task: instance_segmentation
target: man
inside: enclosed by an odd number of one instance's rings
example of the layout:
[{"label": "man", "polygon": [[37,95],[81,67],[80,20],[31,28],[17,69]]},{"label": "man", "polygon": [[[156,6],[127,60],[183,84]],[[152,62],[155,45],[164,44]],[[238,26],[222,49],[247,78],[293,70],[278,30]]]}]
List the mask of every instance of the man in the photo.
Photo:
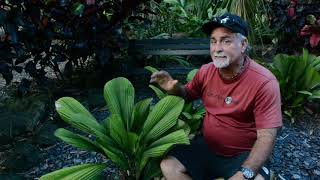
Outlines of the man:
[{"label": "man", "polygon": [[197,73],[192,81],[184,86],[179,84],[177,80],[174,80],[166,71],[162,71],[152,74],[150,82],[157,82],[161,88],[165,90],[170,94],[181,96],[185,99],[190,101],[201,98],[206,109],[206,113],[203,124],[202,131],[203,136],[195,138],[190,145],[182,145],[174,147],[168,154],[168,157],[162,161],[160,165],[163,175],[167,180],[190,179],[213,179],[219,177],[229,178],[233,180],[240,179],[270,179],[270,174],[267,161],[272,151],[276,137],[277,129],[282,126],[280,91],[278,83],[274,75],[265,68],[249,58],[246,54],[248,29],[247,25],[240,17],[230,14],[225,14],[215,18],[203,26],[202,30],[210,36],[210,51],[213,62],[202,66]]}]

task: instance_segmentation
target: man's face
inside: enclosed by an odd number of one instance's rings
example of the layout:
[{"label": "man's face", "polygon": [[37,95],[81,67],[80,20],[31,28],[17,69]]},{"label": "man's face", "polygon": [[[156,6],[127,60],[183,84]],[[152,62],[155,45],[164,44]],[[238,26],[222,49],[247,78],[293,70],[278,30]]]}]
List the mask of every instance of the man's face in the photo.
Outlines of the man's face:
[{"label": "man's face", "polygon": [[241,56],[244,52],[247,46],[246,40],[241,38],[234,33],[230,30],[224,27],[218,27],[213,30],[210,37],[210,51],[211,57],[215,66],[218,68],[227,68],[230,64],[235,63],[240,60],[241,60]]}]

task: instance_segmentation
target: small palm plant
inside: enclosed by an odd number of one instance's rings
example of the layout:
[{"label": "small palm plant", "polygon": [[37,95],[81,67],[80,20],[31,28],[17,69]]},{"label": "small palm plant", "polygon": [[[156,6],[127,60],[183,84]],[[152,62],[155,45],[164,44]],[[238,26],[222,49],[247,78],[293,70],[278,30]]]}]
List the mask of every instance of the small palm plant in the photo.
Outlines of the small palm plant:
[{"label": "small palm plant", "polygon": [[[177,125],[178,118],[184,106],[184,99],[174,96],[168,96],[162,99],[150,110],[151,98],[142,100],[134,105],[134,89],[131,83],[126,78],[118,77],[106,83],[104,89],[104,97],[111,115],[105,119],[102,123],[97,122],[90,112],[86,109],[77,101],[70,97],[63,97],[56,101],[56,109],[63,120],[78,129],[94,138],[89,138],[85,136],[77,134],[63,128],[59,129],[55,132],[56,136],[65,142],[83,150],[94,151],[100,153],[114,162],[119,167],[120,171],[121,177],[125,179],[150,179],[160,174],[159,161],[164,154],[168,151],[170,147],[176,144],[188,144],[189,142],[187,135],[183,129],[179,129]],[[39,179],[95,179],[100,176],[107,165],[103,163],[99,164],[83,164],[61,169],[43,176]]]},{"label": "small palm plant", "polygon": [[294,120],[293,116],[301,113],[303,105],[309,100],[320,99],[320,58],[308,53],[307,49],[303,49],[303,54],[299,56],[290,55],[284,54],[277,54],[274,58],[274,60],[270,68],[277,78],[279,82],[281,93],[282,104],[284,111],[284,113],[290,117],[293,122]]}]

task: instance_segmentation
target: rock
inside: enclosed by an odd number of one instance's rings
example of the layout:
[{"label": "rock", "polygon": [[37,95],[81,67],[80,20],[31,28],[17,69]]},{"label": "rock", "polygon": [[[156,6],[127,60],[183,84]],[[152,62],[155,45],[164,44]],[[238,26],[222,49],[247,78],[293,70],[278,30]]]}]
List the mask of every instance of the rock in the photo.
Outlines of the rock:
[{"label": "rock", "polygon": [[292,177],[292,179],[301,179],[301,176],[297,174],[293,174]]},{"label": "rock", "polygon": [[299,158],[295,158],[293,161],[293,162],[294,165],[298,165],[300,163],[300,159]]},{"label": "rock", "polygon": [[304,159],[303,164],[304,168],[308,170],[315,168],[317,164],[316,163],[312,158],[309,158],[305,160]]},{"label": "rock", "polygon": [[74,159],[73,162],[75,164],[81,164],[82,160],[80,159]]},{"label": "rock", "polygon": [[300,152],[299,151],[295,151],[294,150],[293,155],[295,158],[299,158],[300,156]]},{"label": "rock", "polygon": [[320,176],[320,170],[314,170],[313,173],[315,175]]}]

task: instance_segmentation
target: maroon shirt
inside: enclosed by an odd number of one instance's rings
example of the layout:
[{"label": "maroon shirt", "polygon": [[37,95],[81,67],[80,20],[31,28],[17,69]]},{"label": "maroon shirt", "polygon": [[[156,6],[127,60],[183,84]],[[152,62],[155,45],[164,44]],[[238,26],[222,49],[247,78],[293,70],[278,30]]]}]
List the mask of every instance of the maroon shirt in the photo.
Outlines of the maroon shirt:
[{"label": "maroon shirt", "polygon": [[198,98],[202,98],[206,111],[203,127],[203,135],[209,147],[217,154],[225,156],[233,156],[245,151],[251,150],[257,138],[257,129],[262,129],[273,128],[282,126],[281,103],[279,85],[274,75],[268,70],[255,62],[249,58],[246,58],[244,71],[232,80],[224,80],[220,75],[217,68],[211,63],[202,66],[191,82],[185,85],[188,99],[193,100]]}]

